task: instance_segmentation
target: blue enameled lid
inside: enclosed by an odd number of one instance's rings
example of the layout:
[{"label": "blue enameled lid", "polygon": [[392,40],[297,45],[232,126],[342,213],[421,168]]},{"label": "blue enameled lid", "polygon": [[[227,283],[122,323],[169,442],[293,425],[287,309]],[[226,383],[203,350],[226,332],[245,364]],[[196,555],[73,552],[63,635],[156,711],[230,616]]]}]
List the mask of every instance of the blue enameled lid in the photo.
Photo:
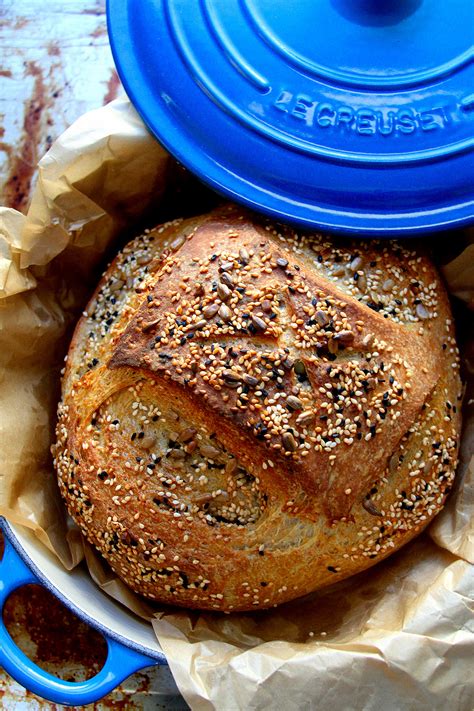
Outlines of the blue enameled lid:
[{"label": "blue enameled lid", "polygon": [[219,191],[258,210],[295,222],[337,230],[378,234],[417,233],[464,224],[474,219],[474,0],[108,0],[109,34],[119,74],[133,103],[152,132],[186,166]]}]

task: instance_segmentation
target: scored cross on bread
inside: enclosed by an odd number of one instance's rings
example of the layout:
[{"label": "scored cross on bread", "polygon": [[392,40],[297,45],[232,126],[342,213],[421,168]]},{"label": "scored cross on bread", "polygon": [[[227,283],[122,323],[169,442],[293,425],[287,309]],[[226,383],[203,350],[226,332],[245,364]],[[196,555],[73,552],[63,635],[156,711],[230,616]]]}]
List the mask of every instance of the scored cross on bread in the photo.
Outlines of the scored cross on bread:
[{"label": "scored cross on bread", "polygon": [[[435,270],[426,258],[396,245],[338,243],[318,235],[300,234],[251,221],[240,209],[229,208],[198,219],[172,225],[145,237],[111,268],[88,309],[88,319],[97,322],[100,302],[128,290],[108,328],[78,326],[65,377],[56,456],[63,493],[83,531],[134,589],[149,596],[190,606],[232,610],[269,606],[365,568],[411,538],[440,507],[453,476],[459,424],[457,370],[445,365],[456,356],[446,296]],[[78,484],[78,472],[89,471],[84,504],[84,484]],[[106,521],[105,532],[97,529],[96,520]],[[134,280],[127,286],[127,268]]]},{"label": "scored cross on bread", "polygon": [[[230,219],[223,223],[208,222],[198,226],[164,264],[146,298],[114,346],[109,368],[124,366],[148,370],[171,381],[168,386],[183,407],[192,409],[198,421],[219,431],[219,439],[234,456],[248,449],[259,468],[270,456],[278,465],[261,473],[262,488],[277,487],[296,501],[297,510],[310,516],[321,513],[321,502],[330,519],[348,515],[355,500],[385,464],[387,450],[391,451],[412,424],[439,377],[440,363],[418,334],[407,335],[404,327],[387,319],[331,284],[263,230],[251,224],[239,229],[239,221]],[[331,445],[338,438],[343,445],[337,455],[337,474],[331,475],[336,460]]]}]

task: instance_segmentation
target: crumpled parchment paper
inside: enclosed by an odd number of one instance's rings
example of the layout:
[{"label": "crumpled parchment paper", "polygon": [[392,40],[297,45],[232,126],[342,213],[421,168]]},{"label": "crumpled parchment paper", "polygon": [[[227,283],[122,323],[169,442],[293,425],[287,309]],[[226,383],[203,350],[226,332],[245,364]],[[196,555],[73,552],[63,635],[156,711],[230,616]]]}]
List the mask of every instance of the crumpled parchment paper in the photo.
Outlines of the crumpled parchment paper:
[{"label": "crumpled parchment paper", "polygon": [[[474,621],[473,616],[474,564],[474,349],[467,336],[472,336],[473,321],[462,310],[457,327],[462,337],[467,387],[461,460],[454,493],[428,532],[373,569],[320,592],[269,611],[229,615],[170,610],[148,605],[119,581],[67,520],[57,489],[49,449],[52,440],[59,389],[59,373],[73,326],[107,261],[119,247],[125,229],[129,239],[148,221],[179,215],[179,208],[194,200],[190,192],[174,203],[175,215],[167,214],[167,198],[177,174],[172,160],[148,132],[127,100],[120,100],[82,117],[60,137],[40,163],[39,178],[28,216],[0,207],[0,515],[32,529],[69,570],[84,558],[96,583],[136,614],[149,619],[164,650],[181,693],[193,709],[248,710],[260,709],[362,711],[444,710],[471,711],[474,706]],[[456,233],[456,256],[443,269],[451,293],[474,309],[474,243],[468,232]]]}]

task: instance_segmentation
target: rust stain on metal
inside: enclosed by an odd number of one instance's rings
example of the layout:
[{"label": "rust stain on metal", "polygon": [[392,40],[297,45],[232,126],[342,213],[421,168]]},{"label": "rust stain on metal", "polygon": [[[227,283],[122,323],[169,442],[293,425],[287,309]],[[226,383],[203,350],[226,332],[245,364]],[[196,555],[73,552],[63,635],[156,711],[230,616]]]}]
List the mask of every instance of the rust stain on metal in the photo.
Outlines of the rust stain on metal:
[{"label": "rust stain on metal", "polygon": [[[7,154],[10,165],[13,155],[13,151],[12,146],[2,141],[0,141],[0,151],[1,151]],[[1,131],[1,135],[3,138],[4,132],[5,132],[3,126],[0,130]]]},{"label": "rust stain on metal", "polygon": [[28,18],[23,16],[19,16],[16,20],[14,25],[14,29],[16,30],[20,30],[29,24],[29,20]]},{"label": "rust stain on metal", "polygon": [[4,618],[6,626],[14,640],[27,654],[33,654],[33,660],[48,671],[67,662],[69,681],[89,678],[97,673],[102,667],[107,656],[107,646],[103,637],[97,632],[81,621],[46,589],[38,585],[26,585],[13,592],[7,600],[4,610]]},{"label": "rust stain on metal", "polygon": [[90,35],[92,38],[97,39],[104,36],[107,36],[107,28],[105,23],[104,23],[97,25],[96,29],[91,32]]},{"label": "rust stain on metal", "polygon": [[105,14],[106,9],[105,6],[105,2],[102,0],[97,0],[95,8],[84,8],[81,12],[82,14],[91,15],[96,15]]},{"label": "rust stain on metal", "polygon": [[118,75],[115,69],[113,68],[111,76],[107,83],[107,92],[104,97],[103,101],[104,105],[110,102],[116,98],[118,93],[119,88],[121,83]]},{"label": "rust stain on metal", "polygon": [[35,171],[38,158],[38,147],[41,137],[41,121],[43,113],[48,104],[42,72],[35,62],[31,61],[26,64],[26,75],[34,76],[34,84],[32,97],[25,104],[23,127],[23,134],[19,145],[14,153],[10,152],[10,166],[9,177],[5,186],[5,205],[24,212],[28,203],[32,178]]},{"label": "rust stain on metal", "polygon": [[59,56],[60,54],[60,48],[55,42],[51,42],[48,44],[47,51],[49,56]]}]

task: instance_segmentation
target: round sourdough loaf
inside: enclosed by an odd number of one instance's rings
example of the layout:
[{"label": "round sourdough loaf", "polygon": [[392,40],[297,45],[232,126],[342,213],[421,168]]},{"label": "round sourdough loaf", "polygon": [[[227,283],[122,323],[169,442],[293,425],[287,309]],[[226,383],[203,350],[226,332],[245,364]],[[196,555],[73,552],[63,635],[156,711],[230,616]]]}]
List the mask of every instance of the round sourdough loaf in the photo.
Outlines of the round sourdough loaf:
[{"label": "round sourdough loaf", "polygon": [[75,331],[65,369],[54,453],[62,495],[74,520],[115,571],[134,591],[154,600],[190,607],[230,611],[266,608],[297,597],[361,571],[394,552],[421,531],[441,508],[454,478],[460,423],[459,363],[448,299],[437,271],[422,251],[396,242],[349,241],[272,225],[231,206],[198,218],[178,220],[149,231],[129,243],[108,268]]}]

